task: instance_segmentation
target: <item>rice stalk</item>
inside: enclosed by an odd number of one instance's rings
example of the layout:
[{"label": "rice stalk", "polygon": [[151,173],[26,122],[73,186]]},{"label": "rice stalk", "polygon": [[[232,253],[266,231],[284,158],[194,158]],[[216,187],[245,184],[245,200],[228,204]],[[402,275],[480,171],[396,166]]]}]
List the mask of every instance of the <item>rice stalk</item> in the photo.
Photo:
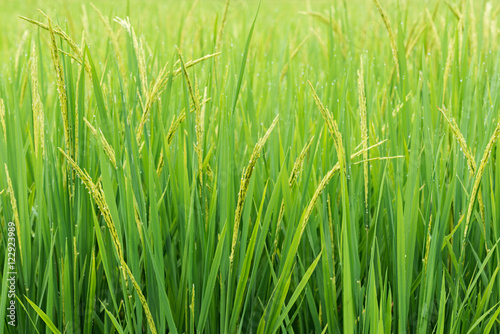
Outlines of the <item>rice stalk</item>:
[{"label": "rice stalk", "polygon": [[278,218],[275,231],[275,236],[273,246],[273,252],[271,256],[271,261],[273,264],[278,248],[278,238],[284,214],[285,205],[284,204],[284,200],[282,200],[280,207],[280,212],[279,210]]},{"label": "rice stalk", "polygon": [[418,41],[422,35],[425,30],[427,29],[427,25],[423,23],[421,23],[421,27],[420,28],[413,37],[414,38],[410,39],[406,45],[405,56],[408,59],[410,57],[411,53],[414,49],[416,46]]},{"label": "rice stalk", "polygon": [[134,196],[134,216],[136,225],[139,235],[142,244],[144,242],[143,239],[142,226],[143,224],[140,218],[139,214],[138,205],[136,200]]},{"label": "rice stalk", "polygon": [[441,43],[439,35],[431,14],[427,8],[426,9],[426,13],[428,24],[430,25],[432,34],[432,38],[434,42],[432,45],[434,47],[438,50],[440,59],[442,55],[441,46],[440,48]]},{"label": "rice stalk", "polygon": [[458,142],[465,157],[469,168],[469,173],[474,174],[477,168],[475,160],[470,149],[467,144],[465,139],[462,134],[454,118],[448,117],[444,108],[437,108],[441,112],[451,129]]},{"label": "rice stalk", "polygon": [[432,214],[431,212],[428,225],[427,236],[424,259],[423,260],[424,264],[424,268],[427,270],[428,261],[430,249],[431,237],[432,218]]},{"label": "rice stalk", "polygon": [[76,172],[87,188],[98,206],[106,222],[112,237],[113,243],[117,252],[120,261],[123,257],[122,249],[117,232],[110,213],[109,208],[104,198],[104,195],[100,186],[100,182],[94,183],[92,179],[86,171],[81,169],[67,153],[60,148],[58,148],[67,160],[71,166]]},{"label": "rice stalk", "polygon": [[117,168],[116,158],[114,149],[113,148],[107,141],[101,129],[99,129],[99,132],[94,128],[88,120],[84,117],[83,119],[85,123],[95,138],[99,138],[99,140],[101,144],[104,151],[115,168]]},{"label": "rice stalk", "polygon": [[[136,40],[134,43],[134,48],[136,48],[136,52],[138,55],[139,72],[141,83],[142,91],[145,95],[148,91],[147,69],[146,67],[145,54],[143,46],[145,42],[143,38],[141,37],[138,42]],[[134,41],[135,39],[135,33],[134,35]],[[132,31],[133,33],[133,28]]]},{"label": "rice stalk", "polygon": [[144,50],[142,45],[144,44],[143,40],[137,38],[135,31],[133,27],[130,22],[129,18],[123,19],[117,17],[113,20],[121,25],[128,33],[131,37],[138,64],[139,72],[139,78],[141,82],[141,86],[142,94],[148,94],[148,87],[147,72],[145,60]]},{"label": "rice stalk", "polygon": [[[165,65],[159,74],[156,80],[147,95],[145,104],[143,110],[143,112],[139,126],[137,130],[136,138],[138,142],[141,142],[141,138],[143,133],[143,129],[146,122],[149,116],[150,110],[153,104],[159,97],[162,92],[166,87],[171,74],[173,80],[175,78],[183,71],[182,67],[175,70],[170,74],[170,71],[167,70],[167,65]],[[219,55],[221,53],[213,53],[205,56],[185,63],[184,66],[186,69],[199,63],[203,61]]]},{"label": "rice stalk", "polygon": [[57,49],[59,52],[68,57],[79,63],[80,62],[77,57],[76,55],[75,57],[75,55],[60,49]]},{"label": "rice stalk", "polygon": [[[277,234],[281,225],[282,218],[284,213],[284,202],[283,200],[280,207],[280,211],[278,219],[277,224],[275,235],[274,246],[274,251],[272,255],[272,262],[276,253],[277,247]],[[359,156],[364,154],[366,150],[367,151],[379,146],[388,140],[383,140],[369,147],[362,149],[355,153],[351,154],[350,159],[354,159]],[[302,151],[300,156],[297,159],[294,165],[294,170],[296,165],[302,165],[302,161],[298,163],[296,162],[304,159],[300,159],[300,157],[304,151],[304,157],[307,152],[306,147],[312,143],[312,138],[309,143]],[[301,167],[297,169],[300,172],[296,173],[292,172],[289,179],[289,185],[292,186],[297,174],[300,173]],[[337,162],[331,170],[333,174],[340,170],[340,164]],[[384,157],[380,158],[374,158],[370,160],[383,160]],[[395,157],[388,157],[391,158],[399,158],[404,156],[397,156]],[[330,213],[331,216],[331,210]],[[330,232],[333,233],[333,231]],[[333,235],[332,238],[333,241]]]},{"label": "rice stalk", "polygon": [[466,239],[468,232],[470,221],[475,200],[480,184],[481,180],[483,174],[491,152],[496,141],[500,135],[500,121],[496,127],[486,147],[478,169],[476,173],[475,181],[473,187],[471,194],[467,212],[465,229],[464,230],[464,239],[462,247],[462,252],[461,256],[463,256],[464,251],[467,239]]},{"label": "rice stalk", "polygon": [[146,300],[139,285],[138,284],[124,259],[122,248],[117,231],[110,212],[109,207],[106,202],[102,188],[99,183],[96,185],[86,171],[81,169],[67,153],[60,148],[58,148],[59,150],[64,156],[86,186],[94,200],[100,209],[112,238],[113,244],[117,253],[120,262],[124,280],[127,284],[127,276],[130,278],[146,314],[147,320],[152,333],[157,333],[153,318]]},{"label": "rice stalk", "polygon": [[90,6],[94,9],[104,25],[107,33],[113,45],[120,72],[123,78],[126,78],[125,72],[125,66],[121,52],[120,46],[118,40],[117,34],[112,28],[109,21],[109,18],[104,16],[99,9],[95,7],[93,3],[90,3]]},{"label": "rice stalk", "polygon": [[[78,163],[79,153],[79,126],[80,128],[79,119],[79,115],[80,111],[84,115],[84,110],[80,110],[80,105],[79,103],[75,103],[75,114],[74,118],[75,126],[75,132],[74,137],[75,135],[74,146],[74,154],[75,162]],[[81,79],[82,74],[82,71],[78,71],[78,75],[76,85],[76,92],[79,92],[79,88],[81,83],[85,84],[84,83]],[[84,34],[82,34],[82,45],[84,45]]]},{"label": "rice stalk", "polygon": [[322,14],[318,12],[308,11],[302,11],[298,14],[306,15],[317,19],[321,22],[332,28],[339,38],[343,55],[346,56],[347,54],[347,45],[346,38],[342,31],[340,24],[335,19],[333,16],[333,12],[332,10],[332,14],[329,18]]},{"label": "rice stalk", "polygon": [[[333,222],[331,206],[331,201],[330,194],[327,195],[328,216],[328,223],[330,238],[332,254],[332,260],[334,260],[334,252],[335,248],[334,241],[334,235]],[[335,283],[335,269],[333,272],[333,280]],[[331,262],[334,263],[334,261]]]},{"label": "rice stalk", "polygon": [[426,25],[421,23],[424,23],[420,21],[420,15],[419,15],[412,24],[410,28],[407,31],[405,35],[407,36],[407,40],[405,43],[405,50],[407,50],[407,47],[414,38],[417,31],[417,27],[419,27],[421,28],[425,26]]},{"label": "rice stalk", "polygon": [[[383,88],[384,94],[383,92],[382,100],[379,111],[381,115],[385,115],[385,111],[388,99],[387,94],[387,87],[385,87]],[[384,131],[384,128],[383,129]]]},{"label": "rice stalk", "polygon": [[[458,142],[465,157],[467,162],[470,175],[472,176],[476,173],[477,167],[474,156],[473,156],[471,151],[467,144],[465,139],[462,134],[454,118],[447,116],[444,109],[438,107],[438,110],[440,110],[451,129]],[[485,210],[481,190],[479,190],[478,195],[478,201],[480,209],[481,218],[483,221],[483,228],[485,229],[484,223],[485,221]]]},{"label": "rice stalk", "polygon": [[368,160],[368,152],[367,150],[369,138],[368,136],[367,117],[367,111],[366,102],[364,81],[363,72],[363,59],[364,58],[360,57],[360,67],[358,71],[358,97],[360,110],[361,122],[361,138],[363,142],[363,149],[365,149],[363,154],[363,158],[365,161],[363,164],[364,175],[365,197],[365,209],[368,213],[368,194],[369,190],[368,185],[369,168],[367,160]]},{"label": "rice stalk", "polygon": [[403,107],[404,103],[408,101],[411,96],[411,91],[410,94],[409,92],[405,98],[405,101],[400,103],[397,105],[396,106],[393,111],[392,114],[393,117],[397,117],[396,116],[399,112],[402,107]]},{"label": "rice stalk", "polygon": [[305,157],[314,139],[314,135],[309,141],[304,147],[299,155],[295,161],[291,173],[289,177],[289,186],[291,187],[294,183],[301,172],[302,170]]},{"label": "rice stalk", "polygon": [[177,49],[176,47],[179,58],[181,64],[182,72],[185,78],[189,93],[194,104],[195,113],[200,114],[201,112],[199,102],[199,100],[191,82],[188,75],[187,71],[181,52],[178,47]]},{"label": "rice stalk", "polygon": [[378,0],[373,0],[385,25],[387,31],[389,35],[391,47],[392,54],[396,69],[396,72],[399,79],[399,68],[398,53],[396,39],[389,20],[384,10],[381,6]]},{"label": "rice stalk", "polygon": [[[205,114],[206,104],[204,104],[196,114],[195,128],[196,134],[196,139],[195,150],[197,154],[198,158],[198,170],[200,182],[201,186],[203,183],[203,168],[202,170],[203,162],[203,144],[204,134]],[[206,100],[207,96],[207,87],[205,87],[203,99]],[[200,94],[196,92],[197,96]]]},{"label": "rice stalk", "polygon": [[32,99],[33,122],[34,124],[34,141],[35,155],[36,157],[43,156],[44,148],[44,117],[43,106],[40,97],[39,93],[38,78],[38,66],[36,54],[35,45],[32,43],[31,57],[30,61],[31,65],[31,77]]},{"label": "rice stalk", "polygon": [[[53,27],[53,34],[57,35],[67,42],[70,47],[76,54],[76,58],[80,64],[84,66],[86,71],[90,78],[92,78],[91,70],[90,65],[87,60],[84,61],[83,53],[81,48],[71,39],[67,33],[62,30],[57,24],[50,22]],[[18,17],[41,28],[48,31],[50,30],[50,26],[40,22],[23,16]],[[50,17],[46,14],[43,11],[39,10],[40,13],[49,20],[51,21]]]},{"label": "rice stalk", "polygon": [[191,302],[189,308],[190,308],[191,318],[190,327],[191,333],[194,333],[195,314],[195,286],[196,285],[192,284],[191,297]]},{"label": "rice stalk", "polygon": [[232,267],[234,254],[239,230],[239,226],[244,203],[248,189],[249,184],[255,165],[264,145],[268,139],[272,131],[278,122],[279,118],[279,113],[275,118],[265,134],[259,140],[256,144],[251,155],[249,162],[246,168],[244,168],[243,173],[241,180],[236,209],[235,214],[233,233],[231,250],[230,259],[230,267]]},{"label": "rice stalk", "polygon": [[21,237],[21,228],[18,209],[17,202],[14,191],[11,178],[10,177],[9,170],[6,163],[4,163],[5,173],[6,173],[7,187],[7,192],[10,198],[11,206],[13,213],[16,229],[18,241],[19,252],[22,265],[23,263],[23,241]]},{"label": "rice stalk", "polygon": [[[306,226],[309,218],[320,195],[335,173],[340,170],[340,164],[336,163],[332,169],[328,171],[326,175],[325,175],[316,189],[314,194],[309,202],[304,214],[302,221],[300,232],[300,236],[302,236]],[[339,162],[342,160],[339,158]]]},{"label": "rice stalk", "polygon": [[[67,323],[66,313],[66,309],[65,305],[67,301],[65,299],[65,295],[63,292],[61,295],[62,310],[62,315],[63,323]],[[63,273],[65,272],[64,268],[65,262],[63,257],[62,256],[60,260],[61,264],[61,272]],[[65,291],[65,287],[64,280],[63,278],[61,281],[61,287],[62,291]]]},{"label": "rice stalk", "polygon": [[326,186],[337,171],[340,170],[345,172],[346,165],[345,164],[345,152],[342,141],[342,136],[339,130],[336,122],[331,113],[322,103],[315,91],[310,81],[307,81],[312,90],[314,99],[334,140],[336,149],[338,162],[334,166],[323,178],[312,197],[303,215],[300,233],[300,237],[302,236],[310,216],[313,210],[317,200]]},{"label": "rice stalk", "polygon": [[[314,138],[314,136],[312,136],[308,143],[304,146],[301,152],[294,162],[294,165],[290,174],[288,182],[290,187],[292,187],[302,170],[304,160],[307,153],[308,152]],[[280,207],[275,234],[274,245],[274,249],[273,253],[271,257],[271,261],[273,263],[276,252],[278,244],[278,235],[284,213],[284,200],[282,200]]]},{"label": "rice stalk", "polygon": [[68,119],[68,111],[66,89],[66,85],[64,79],[64,74],[60,58],[59,59],[58,49],[56,44],[55,35],[52,25],[51,19],[49,17],[48,25],[51,38],[51,42],[50,45],[52,62],[56,73],[57,83],[57,88],[60,104],[63,121],[65,144],[66,150],[72,157],[72,148],[70,134],[70,127]]},{"label": "rice stalk", "polygon": [[146,316],[150,329],[153,334],[157,334],[157,332],[153,317],[151,313],[148,305],[144,295],[140,287],[132,273],[127,264],[122,259],[122,265],[125,269],[139,297],[141,303],[144,309]]},{"label": "rice stalk", "polygon": [[[178,128],[183,121],[185,120],[186,116],[186,114],[184,110],[183,110],[180,115],[176,118],[173,119],[170,127],[167,134],[167,144],[170,145]],[[159,160],[157,168],[157,175],[160,175],[162,171],[164,163],[164,159],[163,150],[160,154]]]},{"label": "rice stalk", "polygon": [[172,123],[167,134],[167,140],[168,144],[171,144],[172,141],[176,131],[181,123],[185,120],[186,116],[185,112],[183,110],[181,113]]},{"label": "rice stalk", "polygon": [[216,49],[217,51],[221,49],[222,44],[222,40],[224,29],[226,23],[227,17],[228,8],[230,3],[230,0],[226,0],[225,4],[222,18],[221,23],[217,36],[216,45]]},{"label": "rice stalk", "polygon": [[460,20],[462,16],[462,15],[457,7],[453,4],[446,0],[444,2],[448,7],[454,15],[458,21],[459,20]]},{"label": "rice stalk", "polygon": [[323,23],[328,25],[329,23],[330,25],[330,20],[324,15],[322,13],[310,11],[302,11],[298,14],[306,15],[317,19]]},{"label": "rice stalk", "polygon": [[310,81],[308,83],[312,90],[315,102],[323,117],[327,126],[327,128],[334,140],[335,147],[338,153],[338,157],[340,165],[344,165],[344,153],[342,141],[342,136],[339,131],[337,123],[334,119],[330,111],[323,105]]}]

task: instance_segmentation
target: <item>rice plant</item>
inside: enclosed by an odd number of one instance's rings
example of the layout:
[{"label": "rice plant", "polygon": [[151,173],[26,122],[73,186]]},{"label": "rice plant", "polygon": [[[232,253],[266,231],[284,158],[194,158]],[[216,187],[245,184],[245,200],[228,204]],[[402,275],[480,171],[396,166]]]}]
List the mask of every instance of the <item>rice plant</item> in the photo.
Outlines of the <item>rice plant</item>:
[{"label": "rice plant", "polygon": [[500,5],[495,1],[440,0],[418,1],[372,0],[251,1],[237,0],[189,1],[57,2],[45,0],[35,3],[12,2],[2,6],[0,44],[0,242],[0,280],[0,333],[500,333],[500,161],[500,24]]}]

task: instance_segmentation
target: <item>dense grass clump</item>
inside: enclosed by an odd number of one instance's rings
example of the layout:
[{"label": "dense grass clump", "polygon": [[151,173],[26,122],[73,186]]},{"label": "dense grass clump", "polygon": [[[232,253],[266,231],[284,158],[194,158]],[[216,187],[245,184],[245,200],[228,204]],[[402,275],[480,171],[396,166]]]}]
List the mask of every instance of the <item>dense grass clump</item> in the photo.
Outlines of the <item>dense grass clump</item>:
[{"label": "dense grass clump", "polygon": [[[113,2],[102,5],[44,0],[35,6],[23,3],[5,5],[0,16],[0,244],[1,256],[0,332],[10,333],[276,333],[500,333],[500,295],[500,144],[500,91],[499,4],[493,1],[395,1],[389,0],[267,1]],[[15,328],[10,323],[8,305],[15,301]],[[16,262],[12,268],[7,255],[15,251]],[[15,285],[7,283],[15,270]]]}]

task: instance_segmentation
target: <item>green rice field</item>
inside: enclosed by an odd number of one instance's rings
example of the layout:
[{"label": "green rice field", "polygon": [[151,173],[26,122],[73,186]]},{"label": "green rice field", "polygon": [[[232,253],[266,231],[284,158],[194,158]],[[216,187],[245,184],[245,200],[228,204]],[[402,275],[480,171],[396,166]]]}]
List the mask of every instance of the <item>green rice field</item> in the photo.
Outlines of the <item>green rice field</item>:
[{"label": "green rice field", "polygon": [[96,1],[28,0],[0,4],[0,307],[0,333],[500,333],[500,2],[492,0],[293,0]]}]

